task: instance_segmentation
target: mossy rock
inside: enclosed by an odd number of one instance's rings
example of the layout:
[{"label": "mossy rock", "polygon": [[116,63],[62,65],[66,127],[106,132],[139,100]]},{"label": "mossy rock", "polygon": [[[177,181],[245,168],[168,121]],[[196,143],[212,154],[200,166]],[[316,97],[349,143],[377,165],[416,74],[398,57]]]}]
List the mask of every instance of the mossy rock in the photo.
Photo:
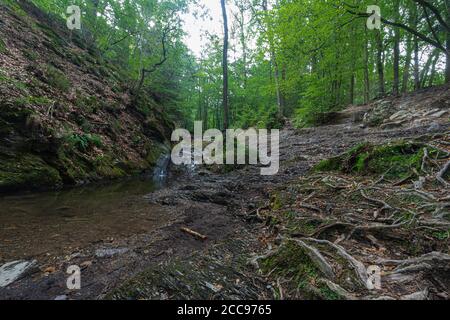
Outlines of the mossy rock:
[{"label": "mossy rock", "polygon": [[113,157],[107,156],[103,156],[101,157],[100,157],[95,160],[96,172],[99,176],[103,178],[114,179],[126,176],[126,172],[121,168],[119,168],[116,164],[116,162]]},{"label": "mossy rock", "polygon": [[0,156],[1,163],[2,165],[0,169],[0,192],[9,192],[23,189],[32,190],[53,187],[58,187],[62,185],[62,180],[57,170],[53,168],[36,155],[30,154],[19,154],[14,157]]},{"label": "mossy rock", "polygon": [[440,156],[439,151],[431,148],[421,143],[407,142],[401,141],[391,144],[377,146],[367,143],[361,144],[349,150],[342,155],[322,161],[314,167],[313,171],[339,171],[345,173],[372,174],[375,175],[385,174],[385,178],[404,178],[411,174],[414,170],[420,170],[424,153],[424,149],[427,147],[430,157]]}]

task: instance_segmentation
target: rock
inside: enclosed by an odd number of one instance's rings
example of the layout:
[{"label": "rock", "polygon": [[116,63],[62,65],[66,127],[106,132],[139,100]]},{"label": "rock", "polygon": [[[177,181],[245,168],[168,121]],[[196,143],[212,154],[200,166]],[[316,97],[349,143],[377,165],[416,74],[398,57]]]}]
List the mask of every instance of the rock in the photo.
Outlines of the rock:
[{"label": "rock", "polygon": [[396,129],[402,127],[403,123],[403,121],[396,121],[398,122],[393,122],[385,123],[380,126],[382,130],[389,130]]},{"label": "rock", "polygon": [[401,297],[401,300],[416,301],[420,301],[427,300],[428,296],[428,289],[425,289],[425,290]]},{"label": "rock", "polygon": [[439,118],[443,116],[449,112],[447,110],[443,110],[438,112],[437,112],[430,115],[431,118]]},{"label": "rock", "polygon": [[408,115],[409,115],[409,112],[405,110],[400,110],[389,118],[391,121],[403,119],[404,118]]},{"label": "rock", "polygon": [[428,111],[425,113],[424,114],[425,117],[429,116],[440,111],[440,109],[433,109],[429,111]]},{"label": "rock", "polygon": [[10,262],[5,264],[0,267],[0,287],[5,287],[22,277],[25,273],[31,269],[36,266],[37,260],[30,261],[26,261],[20,260],[22,261],[16,261]]},{"label": "rock", "polygon": [[426,178],[424,177],[419,177],[419,180],[414,182],[414,188],[417,190],[423,189],[424,185],[426,182]]},{"label": "rock", "polygon": [[115,255],[127,253],[129,249],[125,248],[117,248],[115,249],[97,249],[95,253],[96,257],[101,258],[106,258],[111,257]]},{"label": "rock", "polygon": [[426,122],[426,120],[424,119],[418,119],[414,120],[414,121],[412,125],[412,127],[416,128],[424,126],[424,125]]},{"label": "rock", "polygon": [[429,132],[433,132],[440,131],[442,127],[441,126],[439,123],[435,122],[433,122],[429,127],[427,130]]},{"label": "rock", "polygon": [[67,295],[62,295],[55,297],[55,299],[53,300],[58,301],[63,301],[68,299]]}]

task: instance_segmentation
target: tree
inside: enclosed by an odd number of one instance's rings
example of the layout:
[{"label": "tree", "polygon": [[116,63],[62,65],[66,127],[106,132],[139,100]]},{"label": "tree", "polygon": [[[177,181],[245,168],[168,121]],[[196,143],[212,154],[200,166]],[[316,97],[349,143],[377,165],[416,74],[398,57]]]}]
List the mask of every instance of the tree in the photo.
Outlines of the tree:
[{"label": "tree", "polygon": [[222,13],[223,19],[224,32],[223,49],[223,59],[222,63],[223,67],[223,122],[223,130],[228,129],[229,125],[229,116],[228,95],[229,90],[228,85],[229,85],[228,80],[228,36],[229,38],[228,31],[228,20],[226,8],[226,0],[221,0]]}]

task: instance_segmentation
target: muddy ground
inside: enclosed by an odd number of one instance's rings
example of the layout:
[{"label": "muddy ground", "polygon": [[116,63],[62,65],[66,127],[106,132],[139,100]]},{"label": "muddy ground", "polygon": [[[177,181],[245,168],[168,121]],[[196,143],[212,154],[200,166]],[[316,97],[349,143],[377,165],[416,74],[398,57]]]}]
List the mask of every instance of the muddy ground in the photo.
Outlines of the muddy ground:
[{"label": "muddy ground", "polygon": [[[392,224],[386,220],[370,217],[379,204],[367,195],[349,201],[320,186],[338,184],[338,190],[348,193],[375,182],[382,189],[388,190],[386,181],[377,182],[378,177],[356,177],[333,174],[318,175],[310,172],[311,167],[323,159],[337,155],[362,142],[384,143],[400,139],[410,140],[421,137],[429,142],[448,143],[440,146],[448,149],[450,125],[447,120],[433,126],[428,125],[393,129],[368,128],[354,121],[352,114],[345,114],[338,124],[300,130],[296,130],[289,126],[281,131],[280,168],[278,176],[259,176],[259,168],[247,167],[225,174],[216,174],[201,168],[193,172],[175,172],[170,186],[147,196],[148,203],[169,217],[167,224],[154,231],[141,233],[131,236],[103,240],[50,259],[42,258],[29,272],[6,288],[0,289],[0,299],[231,299],[316,298],[369,299],[384,298],[447,299],[450,286],[448,264],[448,239],[441,240],[413,252],[397,249],[403,246],[393,244],[414,239],[418,233],[412,227],[390,237],[382,237],[376,234],[352,235],[357,231],[344,229],[356,221],[342,215],[343,208],[370,215],[362,225],[371,227],[371,222]],[[296,286],[297,275],[271,268],[282,248],[293,241],[307,251],[309,257],[322,258],[314,267],[322,276],[306,277],[308,284]],[[386,278],[386,286],[380,291],[369,291],[360,284],[365,280],[359,267],[367,267],[378,262],[394,279]],[[282,217],[276,215],[287,210],[293,211],[298,219],[315,219],[318,223],[312,228],[287,232]],[[70,265],[79,265],[82,269],[82,289],[73,291],[66,289],[66,268]],[[274,194],[297,195],[295,200],[274,206]],[[434,186],[432,198],[448,200],[448,188]],[[420,267],[407,260],[436,251],[443,254],[419,260]],[[392,272],[397,266],[412,267],[415,271],[409,275]],[[188,228],[206,236],[207,240],[202,240],[180,229]],[[312,183],[311,189],[293,191],[289,188],[293,184],[304,186]],[[414,181],[407,181],[401,184],[406,189]],[[335,252],[345,257],[347,253],[347,259],[337,259]],[[98,249],[112,249],[99,255]],[[448,220],[441,220],[448,230]],[[280,269],[284,262],[279,260]],[[365,201],[366,205],[356,205]]]}]

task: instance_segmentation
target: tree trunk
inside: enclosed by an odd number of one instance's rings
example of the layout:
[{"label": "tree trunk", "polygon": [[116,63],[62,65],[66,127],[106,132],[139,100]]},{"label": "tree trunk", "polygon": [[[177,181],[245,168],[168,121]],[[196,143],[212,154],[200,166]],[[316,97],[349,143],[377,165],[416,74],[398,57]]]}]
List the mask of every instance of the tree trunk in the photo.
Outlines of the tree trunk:
[{"label": "tree trunk", "polygon": [[354,72],[351,76],[350,83],[350,100],[349,102],[352,106],[354,103],[354,95],[355,89],[354,91],[355,87],[355,76]]},{"label": "tree trunk", "polygon": [[380,98],[384,97],[386,92],[385,89],[384,70],[383,59],[382,59],[384,47],[383,49],[383,40],[381,32],[381,29],[376,32],[377,54],[377,64],[378,78],[379,84],[378,95]]},{"label": "tree trunk", "polygon": [[[446,62],[445,81],[446,83],[450,83],[450,31],[449,33],[447,29],[446,36]],[[447,15],[446,13],[447,20],[446,18],[447,25],[450,25],[450,0],[446,0],[446,9]]]},{"label": "tree trunk", "polygon": [[[400,72],[399,68],[400,60],[400,30],[397,26],[397,28],[394,28],[394,58],[393,67],[394,71],[393,94],[397,96],[398,94],[399,96],[400,76]],[[394,3],[394,11],[396,18],[395,18],[397,23],[399,19],[399,8],[400,2],[399,0],[395,0]]]},{"label": "tree trunk", "polygon": [[432,64],[432,67],[428,84],[428,85],[430,88],[433,84],[436,73],[436,66],[439,59],[439,52],[438,52]]},{"label": "tree trunk", "polygon": [[224,27],[224,33],[223,56],[223,114],[223,130],[227,130],[229,127],[229,120],[228,97],[228,18],[227,16],[225,0],[221,0],[222,13],[223,17]]},{"label": "tree trunk", "polygon": [[419,47],[418,38],[416,37],[414,37],[414,88],[415,90],[419,90],[420,88],[420,75],[419,56]]},{"label": "tree trunk", "polygon": [[[271,64],[274,69],[274,77],[277,102],[278,111],[280,116],[284,116],[283,96],[282,98],[281,88],[280,73],[276,54],[274,46],[274,39],[271,26],[269,25],[267,26],[268,34],[268,39],[270,50],[270,54]],[[262,5],[263,10],[267,15],[268,9],[267,0],[263,0]]]},{"label": "tree trunk", "polygon": [[369,66],[369,48],[368,44],[367,27],[365,32],[366,36],[364,52],[364,103],[366,104],[369,102],[370,98],[370,87]]},{"label": "tree trunk", "polygon": [[420,86],[421,88],[425,87],[427,78],[431,67],[436,56],[439,56],[439,52],[436,50],[434,50],[429,57],[421,72],[420,79]]},{"label": "tree trunk", "polygon": [[402,93],[406,93],[408,90],[409,79],[410,73],[410,69],[412,58],[412,50],[413,52],[412,45],[412,37],[410,34],[407,39],[406,55],[404,69],[402,84]]}]

